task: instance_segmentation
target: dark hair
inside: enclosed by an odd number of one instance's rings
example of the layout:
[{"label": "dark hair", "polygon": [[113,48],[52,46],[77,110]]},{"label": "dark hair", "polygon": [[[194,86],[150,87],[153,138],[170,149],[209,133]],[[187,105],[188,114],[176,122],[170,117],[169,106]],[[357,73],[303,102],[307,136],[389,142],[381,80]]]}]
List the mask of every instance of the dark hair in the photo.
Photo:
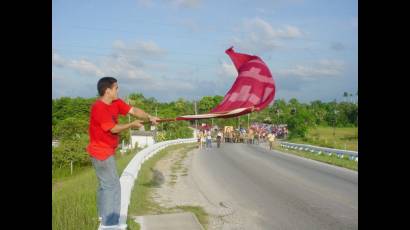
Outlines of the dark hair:
[{"label": "dark hair", "polygon": [[97,87],[99,95],[102,96],[104,95],[107,88],[112,88],[110,87],[114,86],[112,85],[118,81],[114,78],[112,77],[104,77],[100,79],[97,84]]}]

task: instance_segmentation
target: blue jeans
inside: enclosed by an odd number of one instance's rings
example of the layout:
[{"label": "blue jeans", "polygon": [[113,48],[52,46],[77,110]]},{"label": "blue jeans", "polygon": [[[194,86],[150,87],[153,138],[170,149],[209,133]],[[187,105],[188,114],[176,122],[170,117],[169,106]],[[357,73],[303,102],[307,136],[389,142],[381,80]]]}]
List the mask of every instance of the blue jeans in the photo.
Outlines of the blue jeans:
[{"label": "blue jeans", "polygon": [[206,139],[206,143],[208,148],[212,148],[211,139]]},{"label": "blue jeans", "polygon": [[99,181],[99,187],[97,191],[97,203],[98,213],[101,218],[102,216],[102,225],[108,226],[111,225],[116,225],[119,223],[121,200],[121,188],[114,156],[110,156],[110,157],[102,161],[91,157],[92,163],[96,171],[96,174]]}]

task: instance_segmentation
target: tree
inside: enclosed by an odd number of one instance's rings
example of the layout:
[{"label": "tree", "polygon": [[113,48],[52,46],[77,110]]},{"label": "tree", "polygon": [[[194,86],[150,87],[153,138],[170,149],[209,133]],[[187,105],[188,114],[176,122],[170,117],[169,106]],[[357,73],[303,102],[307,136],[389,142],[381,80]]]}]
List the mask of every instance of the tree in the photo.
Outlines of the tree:
[{"label": "tree", "polygon": [[316,101],[312,101],[308,107],[309,112],[314,116],[314,120],[316,125],[322,125],[324,122],[324,118],[326,114],[325,105],[325,103],[323,103],[319,100],[314,100]]},{"label": "tree", "polygon": [[86,134],[88,131],[88,121],[73,117],[69,117],[60,122],[58,122],[58,124],[54,126],[53,133],[53,138],[58,139],[66,140],[67,139],[72,139],[70,140],[76,139],[82,134]]},{"label": "tree", "polygon": [[305,137],[306,133],[308,129],[308,125],[304,122],[304,120],[302,116],[291,116],[287,121],[288,127],[290,132],[289,135],[290,138],[301,137]]},{"label": "tree", "polygon": [[214,107],[215,107],[222,101],[224,97],[219,95],[217,95],[213,97]]},{"label": "tree", "polygon": [[92,103],[97,99],[95,98],[89,98],[87,99],[78,97],[76,98],[62,97],[62,98],[54,100],[54,102],[52,105],[52,115],[56,122],[63,120],[66,118],[71,117],[75,117],[83,119],[89,119],[89,114]]},{"label": "tree", "polygon": [[214,98],[210,96],[204,96],[199,102],[199,107],[198,105],[199,111],[199,113],[207,113],[213,108],[216,106]]},{"label": "tree", "polygon": [[143,102],[146,100],[142,93],[133,93],[128,96],[128,100],[130,105],[145,110],[145,105],[147,105]]},{"label": "tree", "polygon": [[297,99],[295,98],[291,98],[289,101],[289,103],[291,106],[298,107],[300,105]]},{"label": "tree", "polygon": [[177,112],[179,115],[183,115],[187,110],[187,103],[183,98],[179,98],[175,103],[175,108]]},{"label": "tree", "polygon": [[88,153],[86,151],[86,147],[88,143],[88,135],[84,134],[80,134],[74,139],[64,139],[61,141],[59,146],[52,149],[52,164],[53,168],[62,168],[69,167],[71,161],[78,166],[92,165],[91,164]]}]

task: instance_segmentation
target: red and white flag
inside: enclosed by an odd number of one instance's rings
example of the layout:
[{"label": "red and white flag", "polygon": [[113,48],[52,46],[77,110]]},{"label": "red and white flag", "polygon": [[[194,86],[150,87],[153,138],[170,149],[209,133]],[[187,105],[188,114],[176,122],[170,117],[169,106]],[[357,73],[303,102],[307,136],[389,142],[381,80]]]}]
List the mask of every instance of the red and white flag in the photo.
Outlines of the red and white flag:
[{"label": "red and white flag", "polygon": [[275,83],[269,69],[260,57],[241,53],[236,53],[232,47],[225,51],[229,56],[234,64],[238,72],[238,75],[232,87],[227,93],[221,103],[211,110],[210,113],[197,115],[187,115],[176,118],[176,120],[187,120],[211,118],[223,118],[234,117],[249,113],[253,111],[258,111],[263,109],[268,106],[270,102],[274,99],[275,91]]}]

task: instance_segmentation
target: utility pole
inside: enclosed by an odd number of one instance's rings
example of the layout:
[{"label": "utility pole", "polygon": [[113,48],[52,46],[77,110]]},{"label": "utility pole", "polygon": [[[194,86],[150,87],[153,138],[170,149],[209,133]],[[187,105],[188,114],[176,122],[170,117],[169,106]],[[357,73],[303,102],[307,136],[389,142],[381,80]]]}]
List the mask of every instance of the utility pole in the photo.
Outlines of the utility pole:
[{"label": "utility pole", "polygon": [[[194,100],[194,105],[195,115],[197,115],[197,106],[195,98]],[[198,123],[197,119],[195,119],[195,124],[197,130],[198,128]]]},{"label": "utility pole", "polygon": [[250,118],[250,113],[248,113],[248,129],[249,131]]},{"label": "utility pole", "polygon": [[[155,144],[157,140],[157,126],[153,125],[152,126],[151,124],[150,129],[153,135],[154,141]],[[158,106],[155,102],[155,117],[158,117],[157,108]],[[147,140],[146,142],[148,142]]]}]

